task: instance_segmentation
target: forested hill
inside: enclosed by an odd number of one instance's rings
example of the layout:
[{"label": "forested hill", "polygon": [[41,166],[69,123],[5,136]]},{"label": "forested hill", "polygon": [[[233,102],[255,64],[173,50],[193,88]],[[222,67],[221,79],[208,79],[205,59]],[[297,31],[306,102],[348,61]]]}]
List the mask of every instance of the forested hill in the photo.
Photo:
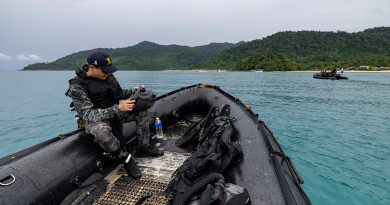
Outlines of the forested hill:
[{"label": "forested hill", "polygon": [[86,63],[86,57],[95,51],[99,50],[103,50],[109,53],[112,57],[114,64],[122,70],[150,70],[173,69],[185,69],[211,58],[215,57],[218,53],[235,45],[231,43],[212,43],[207,45],[194,47],[175,45],[161,45],[151,42],[145,41],[130,47],[112,49],[102,48],[78,52],[64,57],[50,63],[37,63],[29,65],[23,69],[26,70],[73,70],[77,67],[79,67]]},{"label": "forested hill", "polygon": [[253,69],[276,70],[291,70],[322,69],[340,67],[348,68],[371,67],[379,68],[384,67],[390,67],[390,27],[378,27],[354,33],[338,32],[301,31],[295,32],[290,31],[280,32],[262,39],[250,41],[224,51],[215,58],[201,63],[198,67],[213,68],[222,68],[236,70],[249,70]]},{"label": "forested hill", "polygon": [[[279,32],[270,36],[248,42],[241,42],[236,44],[226,43],[212,43],[208,45],[193,47],[174,45],[160,45],[145,41],[133,46],[114,49],[103,49],[112,55],[114,64],[123,70],[151,70],[174,69],[191,69],[195,68],[208,69],[246,70],[263,69],[267,71],[282,70],[291,70],[326,69],[337,67],[352,68],[350,69],[369,68],[380,69],[384,67],[390,68],[390,27],[378,27],[354,33],[341,32],[299,31],[295,32],[291,31]],[[75,53],[50,63],[38,63],[27,66],[24,70],[70,70],[80,66],[86,62],[86,57],[96,49]]]}]

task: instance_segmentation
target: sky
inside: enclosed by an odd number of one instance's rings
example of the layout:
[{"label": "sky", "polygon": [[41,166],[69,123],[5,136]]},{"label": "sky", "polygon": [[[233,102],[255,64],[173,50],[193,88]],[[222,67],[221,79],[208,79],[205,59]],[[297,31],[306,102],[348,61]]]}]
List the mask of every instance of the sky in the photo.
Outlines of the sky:
[{"label": "sky", "polygon": [[0,0],[0,71],[21,69],[28,64],[40,62],[50,62],[75,52],[97,48],[115,48],[131,46],[146,40],[163,45],[174,44],[192,46],[204,45],[214,42],[227,42],[234,43],[259,39],[281,31],[302,31],[300,30],[358,32],[368,28],[384,26],[390,26],[390,0]]}]

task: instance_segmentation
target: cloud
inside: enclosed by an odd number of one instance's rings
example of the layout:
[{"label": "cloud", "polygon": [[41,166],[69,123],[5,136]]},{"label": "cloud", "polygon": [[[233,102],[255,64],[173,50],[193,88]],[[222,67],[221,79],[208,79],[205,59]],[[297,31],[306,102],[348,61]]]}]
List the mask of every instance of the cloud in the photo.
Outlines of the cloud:
[{"label": "cloud", "polygon": [[37,55],[33,54],[26,55],[22,54],[18,54],[20,55],[17,55],[16,59],[22,61],[39,61],[43,60],[42,58]]},{"label": "cloud", "polygon": [[0,60],[10,60],[11,58],[11,56],[6,55],[0,52]]}]

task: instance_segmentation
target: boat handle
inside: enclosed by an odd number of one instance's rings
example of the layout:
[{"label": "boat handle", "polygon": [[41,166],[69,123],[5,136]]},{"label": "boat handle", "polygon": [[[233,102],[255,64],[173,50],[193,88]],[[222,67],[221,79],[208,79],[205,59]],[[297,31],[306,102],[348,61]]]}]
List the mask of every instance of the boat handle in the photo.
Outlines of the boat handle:
[{"label": "boat handle", "polygon": [[[14,175],[10,174],[10,175],[0,180],[0,187],[1,186],[8,186],[14,183],[16,178],[15,177]],[[12,180],[8,183],[1,183],[1,181],[6,180],[4,179],[9,179],[7,178],[12,178]]]}]

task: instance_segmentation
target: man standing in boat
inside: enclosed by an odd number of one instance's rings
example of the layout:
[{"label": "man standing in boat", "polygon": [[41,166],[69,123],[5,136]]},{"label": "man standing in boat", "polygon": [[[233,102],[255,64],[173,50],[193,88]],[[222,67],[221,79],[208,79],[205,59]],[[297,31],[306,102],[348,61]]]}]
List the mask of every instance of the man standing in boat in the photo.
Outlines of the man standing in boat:
[{"label": "man standing in boat", "polygon": [[[110,123],[116,120],[123,122],[136,121],[136,130],[139,148],[137,151],[137,156],[148,157],[155,157],[163,155],[163,151],[154,149],[149,145],[150,137],[148,111],[133,111],[135,105],[135,101],[128,98],[136,92],[136,87],[130,90],[123,90],[117,81],[113,73],[119,69],[112,64],[111,57],[106,53],[102,51],[98,51],[91,54],[87,59],[88,63],[81,68],[76,69],[76,75],[78,75],[69,81],[69,88],[66,95],[72,98],[75,109],[84,122],[86,132],[94,136],[94,141],[100,145],[105,151],[116,157],[124,157],[120,142],[113,134],[113,128]],[[136,178],[140,177],[141,173],[135,162],[131,159],[128,167],[125,166],[129,175]]]},{"label": "man standing in boat", "polygon": [[337,72],[337,69],[334,67],[331,72],[332,73],[330,73],[332,77],[336,76]]}]

